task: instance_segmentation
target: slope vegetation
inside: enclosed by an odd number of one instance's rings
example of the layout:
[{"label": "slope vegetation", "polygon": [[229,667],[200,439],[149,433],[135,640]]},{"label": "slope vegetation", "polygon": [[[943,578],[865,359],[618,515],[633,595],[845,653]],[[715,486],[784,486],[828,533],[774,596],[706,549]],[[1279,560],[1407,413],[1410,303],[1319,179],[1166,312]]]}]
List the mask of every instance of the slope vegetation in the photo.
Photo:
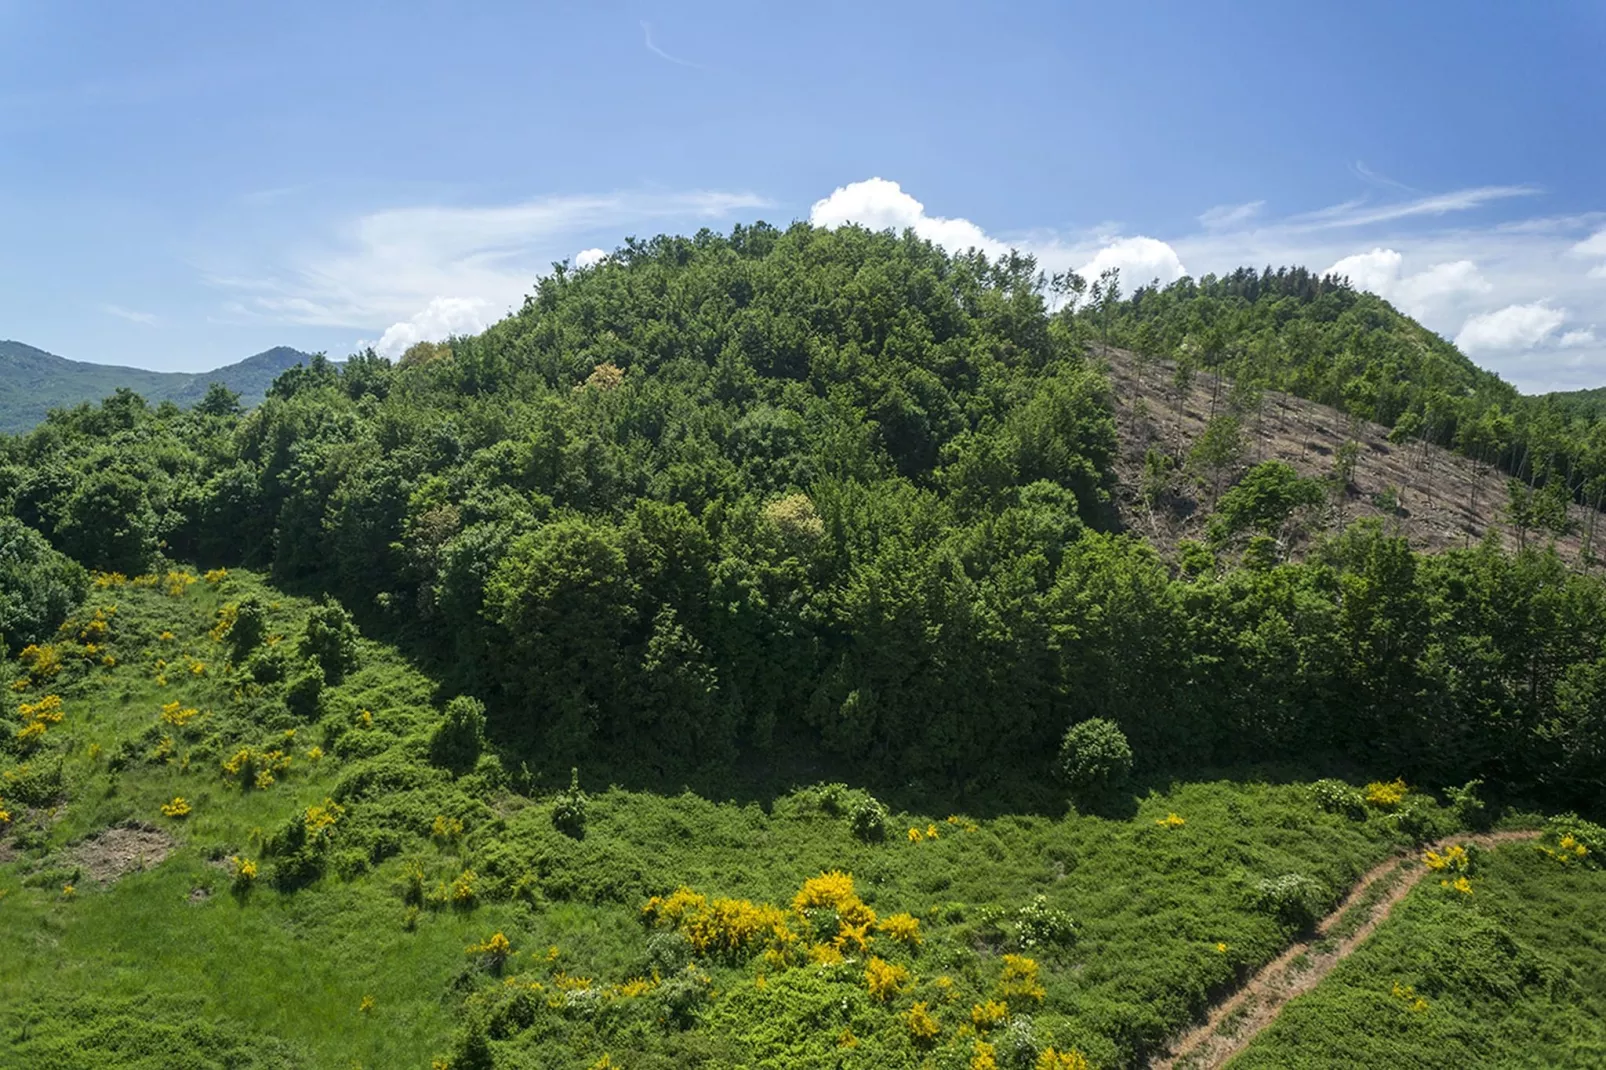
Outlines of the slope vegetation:
[{"label": "slope vegetation", "polygon": [[244,405],[254,405],[262,399],[271,383],[288,368],[311,359],[309,355],[286,347],[276,347],[233,364],[202,373],[170,373],[68,360],[17,342],[0,340],[0,433],[25,431],[42,421],[49,411],[95,402],[121,389],[131,390],[151,402],[171,401],[186,406],[201,401],[211,383],[218,383],[239,394]]}]

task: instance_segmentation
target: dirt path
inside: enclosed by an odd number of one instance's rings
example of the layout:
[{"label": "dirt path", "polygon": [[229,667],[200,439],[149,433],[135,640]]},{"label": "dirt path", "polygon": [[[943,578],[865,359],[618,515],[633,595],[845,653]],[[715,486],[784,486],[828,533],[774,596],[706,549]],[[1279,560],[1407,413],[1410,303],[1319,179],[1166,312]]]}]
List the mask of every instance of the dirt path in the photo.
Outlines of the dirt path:
[{"label": "dirt path", "polygon": [[[1214,1007],[1204,1023],[1175,1040],[1170,1057],[1153,1061],[1150,1066],[1157,1070],[1216,1070],[1245,1048],[1261,1030],[1266,1029],[1290,1000],[1316,986],[1336,965],[1354,951],[1388,916],[1409,891],[1428,873],[1418,854],[1395,856],[1366,873],[1334,911],[1317,925],[1315,936],[1295,944],[1253,976],[1231,996]],[[1474,844],[1483,847],[1536,838],[1538,831],[1512,831],[1450,838],[1422,849],[1441,850],[1451,843]],[[1328,943],[1326,939],[1355,904],[1365,913],[1364,921],[1351,932]],[[1383,881],[1384,892],[1368,905],[1368,893]]]}]

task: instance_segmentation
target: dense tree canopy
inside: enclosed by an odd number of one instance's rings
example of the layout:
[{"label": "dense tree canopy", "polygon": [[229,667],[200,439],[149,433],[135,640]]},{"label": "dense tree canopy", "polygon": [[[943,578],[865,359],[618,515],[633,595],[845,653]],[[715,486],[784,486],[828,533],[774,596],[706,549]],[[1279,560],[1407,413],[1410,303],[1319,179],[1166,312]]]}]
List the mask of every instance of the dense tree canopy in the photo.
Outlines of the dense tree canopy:
[{"label": "dense tree canopy", "polygon": [[[393,365],[371,354],[286,372],[257,410],[149,408],[131,396],[58,414],[26,436],[0,441],[0,502],[85,565],[130,572],[157,556],[271,567],[279,583],[326,592],[451,666],[453,687],[487,702],[490,734],[558,763],[604,751],[656,776],[799,748],[835,756],[881,778],[981,789],[1003,781],[1045,782],[1067,727],[1097,716],[1115,722],[1146,769],[1271,759],[1350,760],[1387,772],[1598,802],[1586,765],[1601,749],[1602,588],[1540,551],[1509,557],[1488,546],[1426,559],[1378,529],[1357,527],[1302,563],[1178,573],[1144,542],[1116,531],[1109,503],[1114,430],[1106,382],[1084,354],[1097,335],[1179,353],[1203,367],[1255,368],[1285,386],[1456,443],[1515,406],[1515,394],[1374,298],[1300,272],[1189,282],[1051,317],[1032,261],[949,255],[910,234],[756,226],[629,243],[593,268],[554,270],[513,317]],[[1266,468],[1221,498],[1232,527],[1269,531],[1310,498],[1309,486]],[[1495,453],[1514,470],[1576,474],[1573,431],[1541,447],[1539,410],[1524,409],[1524,458],[1503,429]]]}]

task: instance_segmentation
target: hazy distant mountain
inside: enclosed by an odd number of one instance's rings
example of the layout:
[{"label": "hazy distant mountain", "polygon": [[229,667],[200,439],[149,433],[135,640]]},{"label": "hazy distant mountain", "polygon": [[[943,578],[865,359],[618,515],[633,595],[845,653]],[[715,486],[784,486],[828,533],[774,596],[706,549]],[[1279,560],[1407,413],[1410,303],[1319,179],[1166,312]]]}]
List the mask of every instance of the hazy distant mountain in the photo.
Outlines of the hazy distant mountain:
[{"label": "hazy distant mountain", "polygon": [[310,359],[310,355],[288,347],[277,347],[214,370],[201,373],[171,373],[69,360],[18,342],[0,340],[0,432],[18,433],[38,424],[51,409],[98,401],[123,386],[132,389],[154,404],[168,399],[185,406],[201,400],[211,382],[218,381],[240,394],[243,405],[259,403],[274,379],[288,368]]}]

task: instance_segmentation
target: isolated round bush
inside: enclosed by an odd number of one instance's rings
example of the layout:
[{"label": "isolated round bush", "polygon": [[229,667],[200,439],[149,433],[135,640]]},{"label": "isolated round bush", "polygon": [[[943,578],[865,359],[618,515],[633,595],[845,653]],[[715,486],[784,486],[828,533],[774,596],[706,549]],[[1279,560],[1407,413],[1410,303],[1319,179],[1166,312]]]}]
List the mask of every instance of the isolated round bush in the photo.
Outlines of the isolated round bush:
[{"label": "isolated round bush", "polygon": [[430,743],[430,758],[435,764],[457,771],[471,769],[479,758],[485,743],[486,714],[484,704],[470,696],[457,696],[448,703],[443,719],[433,731]]},{"label": "isolated round bush", "polygon": [[1124,781],[1131,770],[1133,755],[1126,736],[1113,721],[1102,718],[1093,718],[1074,725],[1067,731],[1060,748],[1057,771],[1077,799],[1086,802],[1096,800]]}]

